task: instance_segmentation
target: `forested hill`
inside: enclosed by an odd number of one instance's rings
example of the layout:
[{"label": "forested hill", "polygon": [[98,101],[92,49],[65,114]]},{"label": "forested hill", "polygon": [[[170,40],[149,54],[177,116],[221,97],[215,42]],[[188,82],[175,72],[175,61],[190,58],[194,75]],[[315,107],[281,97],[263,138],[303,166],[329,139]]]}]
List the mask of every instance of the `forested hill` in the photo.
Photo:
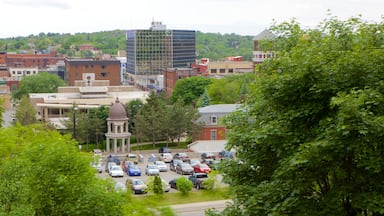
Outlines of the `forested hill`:
[{"label": "forested hill", "polygon": [[[81,44],[91,44],[97,49],[101,50],[104,54],[116,55],[118,50],[125,50],[125,30],[116,30],[112,31],[106,31],[90,33],[63,34],[55,33],[41,33],[38,35],[32,35],[25,37],[19,37],[0,39],[0,51],[14,52],[19,53],[31,53],[34,49],[43,53],[47,51],[49,47],[57,47],[58,52],[71,57],[78,56],[82,57],[92,55],[92,53],[85,51],[78,53],[77,46]],[[253,36],[243,36],[235,34],[205,33],[197,31],[197,44],[196,46],[198,58],[202,58],[206,57],[212,60],[218,60],[230,56],[243,56],[245,60],[251,60],[253,47]]]}]

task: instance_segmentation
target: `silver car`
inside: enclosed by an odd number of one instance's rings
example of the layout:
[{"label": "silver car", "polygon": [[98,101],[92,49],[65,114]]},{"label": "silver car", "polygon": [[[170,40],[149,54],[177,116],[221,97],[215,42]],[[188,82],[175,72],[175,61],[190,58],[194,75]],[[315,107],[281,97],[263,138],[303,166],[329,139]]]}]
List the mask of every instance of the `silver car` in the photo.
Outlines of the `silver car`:
[{"label": "silver car", "polygon": [[193,167],[188,163],[179,163],[181,164],[177,164],[176,169],[176,173],[179,174],[183,175],[186,174],[192,174],[194,171]]},{"label": "silver car", "polygon": [[168,170],[168,168],[164,161],[155,161],[154,164],[158,167],[160,172],[167,172]]},{"label": "silver car", "polygon": [[158,165],[152,164],[149,165],[148,164],[145,170],[146,175],[159,175],[160,171],[158,167],[156,166]]}]

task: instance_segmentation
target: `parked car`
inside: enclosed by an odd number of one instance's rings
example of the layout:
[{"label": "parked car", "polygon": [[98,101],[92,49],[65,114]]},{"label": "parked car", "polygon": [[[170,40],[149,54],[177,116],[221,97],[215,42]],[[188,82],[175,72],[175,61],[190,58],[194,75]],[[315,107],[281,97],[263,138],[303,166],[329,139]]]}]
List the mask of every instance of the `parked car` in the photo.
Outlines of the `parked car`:
[{"label": "parked car", "polygon": [[130,165],[129,165],[126,171],[129,177],[130,176],[141,176],[141,170],[137,165],[133,164],[132,164]]},{"label": "parked car", "polygon": [[94,156],[98,156],[102,157],[102,150],[98,149],[93,149],[93,152]]},{"label": "parked car", "polygon": [[139,159],[139,157],[135,154],[129,154],[126,156],[126,160],[129,161],[131,161],[136,164],[138,163]]},{"label": "parked car", "polygon": [[201,155],[201,159],[203,160],[210,159],[215,160],[216,159],[216,155],[214,153],[208,152],[203,153]]},{"label": "parked car", "polygon": [[167,163],[170,163],[172,161],[173,157],[171,153],[161,153],[159,157],[159,159]]},{"label": "parked car", "polygon": [[192,174],[194,171],[193,167],[188,163],[179,163],[178,165],[177,163],[176,169],[176,173],[179,174],[183,175],[186,174]]},{"label": "parked car", "polygon": [[125,159],[122,163],[122,168],[124,172],[127,172],[127,170],[130,165],[134,165],[134,162],[126,160]]},{"label": "parked car", "polygon": [[170,170],[172,171],[176,171],[176,168],[177,164],[182,163],[183,163],[182,160],[174,159],[173,159],[170,164]]},{"label": "parked car", "polygon": [[159,153],[171,153],[171,150],[167,147],[160,147],[159,149]]},{"label": "parked car", "polygon": [[193,173],[192,175],[187,178],[192,182],[194,187],[199,190],[200,189],[204,188],[203,183],[204,180],[208,179],[208,174],[206,173]]},{"label": "parked car", "polygon": [[141,194],[146,193],[147,187],[147,186],[144,182],[144,181],[140,179],[133,178],[131,179],[126,180],[126,184],[127,188],[130,188],[134,194],[138,194],[139,193]]},{"label": "parked car", "polygon": [[119,156],[115,155],[109,155],[107,158],[107,163],[110,162],[114,162],[118,165],[120,165],[121,161],[120,163],[120,159]]},{"label": "parked car", "polygon": [[190,159],[189,163],[190,163],[192,167],[197,166],[195,165],[200,164],[200,161],[196,159]]},{"label": "parked car", "polygon": [[173,157],[174,159],[178,159],[183,161],[184,162],[188,162],[189,160],[189,155],[188,157],[187,153],[182,152],[180,153],[176,153]]},{"label": "parked car", "polygon": [[118,165],[114,162],[107,162],[106,165],[105,171],[109,173],[112,166],[116,166]]},{"label": "parked car", "polygon": [[233,157],[233,156],[232,152],[224,150],[223,150],[219,152],[218,157],[222,159],[224,158],[228,158],[232,159]]},{"label": "parked car", "polygon": [[112,177],[124,177],[124,173],[121,167],[117,165],[115,166],[111,166],[110,170],[109,171],[109,175]]},{"label": "parked car", "polygon": [[91,162],[91,165],[98,173],[102,173],[103,169],[101,163],[99,163]]},{"label": "parked car", "polygon": [[211,168],[206,164],[205,163],[201,163],[199,164],[198,164],[193,167],[194,171],[194,172],[199,173],[209,173],[211,172]]},{"label": "parked car", "polygon": [[170,187],[176,189],[177,191],[177,185],[176,184],[177,178],[170,180],[169,183]]},{"label": "parked car", "polygon": [[217,170],[219,167],[220,161],[218,160],[209,160],[201,162],[204,163],[208,165],[211,169],[212,170]]},{"label": "parked car", "polygon": [[167,172],[168,170],[168,168],[164,161],[155,161],[154,163],[158,168],[160,172]]},{"label": "parked car", "polygon": [[169,192],[171,187],[169,183],[168,183],[163,179],[161,179],[163,188],[164,193],[165,192]]},{"label": "parked car", "polygon": [[149,164],[148,166],[147,164],[145,171],[146,175],[159,175],[160,171],[158,167],[154,164]]}]

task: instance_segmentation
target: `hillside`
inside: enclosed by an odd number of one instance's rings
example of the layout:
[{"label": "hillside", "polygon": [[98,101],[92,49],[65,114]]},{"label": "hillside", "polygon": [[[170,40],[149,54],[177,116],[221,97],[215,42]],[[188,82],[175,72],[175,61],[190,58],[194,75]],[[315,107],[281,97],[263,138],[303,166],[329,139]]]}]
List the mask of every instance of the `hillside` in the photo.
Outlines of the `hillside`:
[{"label": "hillside", "polygon": [[[116,55],[118,50],[125,50],[125,30],[115,30],[113,31],[106,31],[90,33],[63,34],[55,33],[41,33],[38,35],[32,35],[25,37],[19,37],[0,39],[0,51],[14,52],[19,53],[30,53],[34,50],[44,53],[51,47],[57,47],[58,52],[70,57],[81,56],[79,57],[93,56],[89,51],[78,51],[77,46],[81,44],[91,44],[97,49],[101,50],[104,54]],[[243,56],[245,60],[251,60],[253,47],[253,36],[244,36],[233,34],[207,33],[198,32],[197,31],[196,46],[198,58],[202,58],[206,57],[212,60],[219,60],[228,56]]]}]

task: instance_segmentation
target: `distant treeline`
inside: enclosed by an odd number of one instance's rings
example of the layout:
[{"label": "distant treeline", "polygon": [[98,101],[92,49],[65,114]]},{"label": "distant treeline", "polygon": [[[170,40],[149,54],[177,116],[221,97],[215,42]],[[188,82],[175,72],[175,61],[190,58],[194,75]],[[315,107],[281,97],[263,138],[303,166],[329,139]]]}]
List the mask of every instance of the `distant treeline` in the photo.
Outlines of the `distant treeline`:
[{"label": "distant treeline", "polygon": [[[112,31],[105,31],[90,33],[63,34],[55,33],[41,33],[37,35],[30,35],[26,37],[16,37],[0,39],[0,51],[3,51],[15,53],[31,53],[35,52],[43,53],[47,53],[51,47],[57,47],[57,52],[66,56],[73,57],[77,56],[82,57],[91,57],[99,54],[89,51],[79,51],[78,46],[84,44],[91,44],[96,50],[101,50],[103,54],[117,55],[118,50],[125,50],[125,30],[114,30]],[[250,61],[252,57],[253,43],[253,36],[244,36],[235,34],[205,33],[197,31],[196,46],[198,58],[209,58],[212,60],[220,60],[229,56],[243,56],[244,60]]]}]

